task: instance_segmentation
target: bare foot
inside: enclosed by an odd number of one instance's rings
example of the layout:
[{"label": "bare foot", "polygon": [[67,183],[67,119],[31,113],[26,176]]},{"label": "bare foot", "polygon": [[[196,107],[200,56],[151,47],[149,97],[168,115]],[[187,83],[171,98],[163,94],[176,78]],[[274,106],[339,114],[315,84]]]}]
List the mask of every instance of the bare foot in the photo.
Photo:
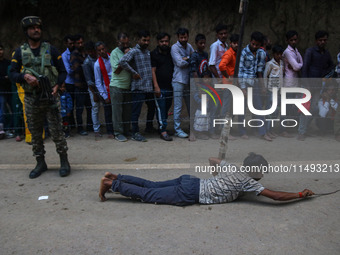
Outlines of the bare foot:
[{"label": "bare foot", "polygon": [[100,187],[99,196],[102,202],[105,202],[106,200],[105,193],[111,188],[112,184],[112,180],[105,177],[104,176],[101,180]]},{"label": "bare foot", "polygon": [[268,132],[267,135],[269,137],[272,139],[275,139],[277,137],[272,134],[273,133]]},{"label": "bare foot", "polygon": [[245,134],[240,137],[243,139],[248,140],[250,138]]},{"label": "bare foot", "polygon": [[104,176],[105,177],[112,180],[116,180],[117,179],[117,175],[114,174],[109,172],[106,172]]},{"label": "bare foot", "polygon": [[236,140],[237,140],[237,138],[229,134],[228,139],[229,140],[233,141]]},{"label": "bare foot", "polygon": [[274,141],[266,134],[261,137],[261,138],[267,141],[271,141],[269,142]]}]

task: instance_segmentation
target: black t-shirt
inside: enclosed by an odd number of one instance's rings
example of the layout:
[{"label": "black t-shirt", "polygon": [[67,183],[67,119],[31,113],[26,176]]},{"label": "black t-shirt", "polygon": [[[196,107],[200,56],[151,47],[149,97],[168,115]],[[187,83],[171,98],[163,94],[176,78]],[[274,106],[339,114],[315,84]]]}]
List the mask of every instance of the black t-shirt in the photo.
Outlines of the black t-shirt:
[{"label": "black t-shirt", "polygon": [[4,60],[0,61],[0,92],[10,92],[11,90],[11,84],[9,79],[4,77],[8,76],[8,66],[10,65],[10,61],[7,59],[2,59]]},{"label": "black t-shirt", "polygon": [[159,49],[159,47],[156,48],[156,49],[151,52],[151,65],[152,67],[156,67],[156,75],[158,84],[161,90],[162,89],[172,90],[172,79],[174,67],[170,51],[165,54],[161,53]]},{"label": "black t-shirt", "polygon": [[[20,47],[16,49],[12,58],[11,66],[10,71],[10,77],[12,81],[18,83],[22,83],[25,81],[24,78],[24,74],[20,73],[21,68],[22,64],[21,49]],[[66,78],[67,73],[63,62],[60,54],[56,48],[51,45],[50,48],[51,52],[50,53],[52,58],[51,60],[51,64],[57,68],[58,74],[57,84],[60,85],[63,83]],[[31,49],[34,56],[38,56],[40,52],[40,47],[35,49]]]}]

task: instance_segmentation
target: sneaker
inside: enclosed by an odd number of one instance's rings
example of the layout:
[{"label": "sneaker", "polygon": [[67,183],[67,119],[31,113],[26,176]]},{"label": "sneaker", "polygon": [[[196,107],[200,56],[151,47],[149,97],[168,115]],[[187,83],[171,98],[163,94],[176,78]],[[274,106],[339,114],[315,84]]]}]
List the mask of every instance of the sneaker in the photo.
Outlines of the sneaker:
[{"label": "sneaker", "polygon": [[133,134],[131,139],[137,141],[141,142],[145,142],[147,141],[145,137],[143,136],[138,132]]},{"label": "sneaker", "polygon": [[6,134],[6,138],[14,138],[15,136],[12,132],[8,131],[6,131],[5,134]]},{"label": "sneaker", "polygon": [[168,141],[173,141],[173,139],[166,133],[162,134],[160,134],[160,138],[163,140]]},{"label": "sneaker", "polygon": [[65,133],[65,136],[64,134],[65,139],[69,138],[70,136],[70,134],[69,133]]},{"label": "sneaker", "polygon": [[115,136],[115,140],[116,140],[120,142],[126,142],[127,140],[127,139],[124,135],[120,134],[119,134]]},{"label": "sneaker", "polygon": [[16,141],[18,142],[22,141],[22,139],[20,135],[19,135],[17,136],[16,137]]},{"label": "sneaker", "polygon": [[188,136],[188,134],[181,130],[178,132],[177,131],[175,135],[180,138],[187,138]]},{"label": "sneaker", "polygon": [[86,136],[89,134],[84,130],[82,130],[77,133],[82,136]]}]

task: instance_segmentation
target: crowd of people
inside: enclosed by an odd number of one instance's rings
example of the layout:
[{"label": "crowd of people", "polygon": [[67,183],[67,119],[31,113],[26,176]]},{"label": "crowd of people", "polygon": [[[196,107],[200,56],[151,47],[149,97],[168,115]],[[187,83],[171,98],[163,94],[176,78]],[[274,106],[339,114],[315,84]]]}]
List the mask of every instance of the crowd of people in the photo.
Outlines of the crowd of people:
[{"label": "crowd of people", "polygon": [[[216,27],[216,41],[211,45],[209,55],[206,50],[206,36],[198,33],[195,37],[195,49],[188,43],[189,31],[185,28],[179,28],[176,33],[177,41],[171,46],[171,37],[169,33],[161,32],[156,35],[157,47],[150,52],[148,48],[152,37],[148,30],[137,31],[138,39],[136,46],[131,47],[129,34],[123,31],[117,35],[118,46],[110,52],[104,42],[85,41],[84,35],[66,35],[64,39],[66,49],[60,56],[57,49],[44,42],[35,52],[27,45],[15,51],[12,62],[4,58],[4,47],[0,43],[0,70],[1,74],[0,99],[0,138],[14,138],[20,142],[25,135],[26,142],[31,143],[32,131],[28,122],[30,105],[37,102],[27,100],[28,95],[36,93],[26,83],[31,83],[22,77],[23,73],[35,74],[32,62],[21,72],[17,60],[24,62],[32,61],[33,55],[42,55],[44,51],[51,51],[48,59],[43,58],[45,66],[52,65],[51,73],[55,72],[59,73],[57,80],[59,85],[56,92],[60,97],[60,110],[63,126],[64,137],[68,138],[75,129],[79,135],[84,136],[93,130],[96,140],[103,136],[104,126],[108,138],[123,142],[130,139],[141,142],[148,141],[140,130],[139,125],[142,106],[145,102],[147,106],[147,115],[144,133],[159,133],[161,140],[172,141],[172,133],[168,131],[168,115],[173,104],[174,135],[180,138],[199,139],[218,138],[222,130],[213,127],[211,120],[204,129],[195,123],[197,116],[190,116],[190,88],[197,85],[190,82],[190,78],[221,78],[227,84],[234,75],[239,38],[238,34],[230,34],[226,25],[220,24]],[[296,78],[325,78],[320,86],[309,88],[313,96],[308,106],[312,116],[301,114],[291,104],[287,109],[287,118],[298,120],[298,140],[304,140],[308,134],[308,128],[313,116],[321,134],[334,132],[337,140],[340,141],[340,128],[337,111],[338,104],[337,95],[337,84],[325,79],[340,76],[340,52],[337,57],[338,61],[337,65],[333,64],[332,57],[326,47],[329,34],[325,31],[318,31],[315,35],[315,45],[307,49],[303,59],[297,48],[299,36],[295,30],[286,32],[287,48],[278,45],[272,46],[270,40],[260,32],[252,32],[249,43],[241,52],[238,75],[239,81],[238,85],[246,96],[248,86],[253,89],[253,104],[256,109],[269,109],[273,100],[273,88],[301,86]],[[271,141],[279,135],[283,137],[292,137],[292,133],[281,125],[276,129],[268,125],[262,125],[258,130],[260,137],[267,141]],[[232,93],[226,89],[223,93],[223,106],[209,116],[228,116],[232,118]],[[182,119],[183,100],[185,102],[188,116],[194,121],[191,130],[183,130]],[[45,132],[41,131],[43,137],[49,135],[51,128],[46,120],[42,118],[41,123]],[[241,124],[238,128],[239,138],[248,139],[247,129]],[[103,106],[105,123],[100,123],[100,106]],[[300,94],[290,93],[289,98],[301,97]],[[237,120],[242,123],[246,116],[240,115]],[[155,116],[158,124],[156,129],[153,124]],[[267,78],[261,83],[257,78]],[[281,118],[276,110],[275,117]],[[237,139],[230,135],[229,140]],[[86,122],[83,114],[86,110]],[[256,116],[264,120],[265,116]]]}]

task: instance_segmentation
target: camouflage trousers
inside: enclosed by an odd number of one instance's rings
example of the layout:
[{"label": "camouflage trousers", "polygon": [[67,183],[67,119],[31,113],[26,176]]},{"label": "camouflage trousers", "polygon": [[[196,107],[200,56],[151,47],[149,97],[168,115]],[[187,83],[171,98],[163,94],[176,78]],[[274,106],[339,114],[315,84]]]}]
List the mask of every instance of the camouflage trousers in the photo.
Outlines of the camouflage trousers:
[{"label": "camouflage trousers", "polygon": [[51,103],[47,101],[36,101],[36,97],[31,94],[25,93],[25,112],[27,119],[28,128],[32,135],[32,144],[33,156],[45,155],[43,139],[42,137],[43,133],[44,123],[45,119],[47,120],[50,133],[52,139],[56,145],[56,149],[57,153],[61,154],[65,154],[68,149],[67,145],[62,128],[62,120],[60,112],[60,101],[58,97],[55,104],[51,105]]}]

